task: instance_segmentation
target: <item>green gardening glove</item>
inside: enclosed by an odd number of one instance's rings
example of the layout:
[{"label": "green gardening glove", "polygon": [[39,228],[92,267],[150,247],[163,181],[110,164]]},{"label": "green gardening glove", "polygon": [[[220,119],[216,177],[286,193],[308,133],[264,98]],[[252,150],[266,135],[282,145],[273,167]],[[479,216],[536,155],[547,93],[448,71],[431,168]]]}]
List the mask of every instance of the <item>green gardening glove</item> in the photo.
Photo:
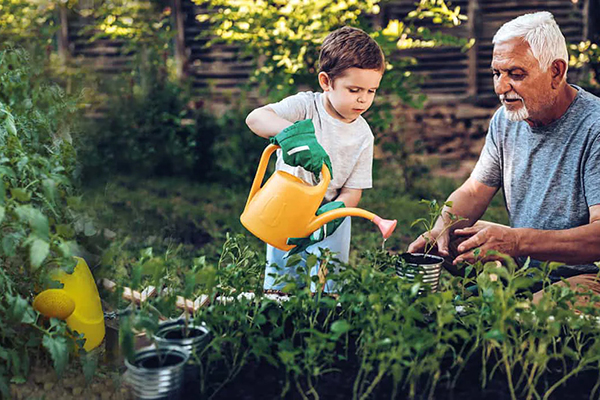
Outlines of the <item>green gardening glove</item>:
[{"label": "green gardening glove", "polygon": [[313,173],[318,177],[324,163],[326,164],[333,179],[333,173],[330,159],[326,152],[316,139],[314,126],[311,119],[296,122],[292,125],[282,130],[279,134],[270,138],[270,142],[281,147],[284,162],[289,165],[294,166],[300,166]]},{"label": "green gardening glove", "polygon": [[[310,246],[321,241],[327,237],[331,236],[344,220],[344,218],[338,218],[320,227],[307,237],[303,238],[288,238],[287,243],[288,245],[297,245],[289,251],[287,256],[299,253],[306,250]],[[333,201],[322,206],[317,210],[316,214],[319,215],[332,210],[345,207],[345,204],[341,201]]]}]

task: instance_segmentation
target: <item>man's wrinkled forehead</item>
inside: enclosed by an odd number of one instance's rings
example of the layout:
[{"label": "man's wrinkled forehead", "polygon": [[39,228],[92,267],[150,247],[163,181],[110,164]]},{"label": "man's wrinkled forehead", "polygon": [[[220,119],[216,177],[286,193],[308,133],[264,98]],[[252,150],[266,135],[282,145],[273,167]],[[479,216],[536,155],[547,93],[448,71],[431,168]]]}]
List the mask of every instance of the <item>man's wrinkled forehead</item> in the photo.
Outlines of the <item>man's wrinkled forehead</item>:
[{"label": "man's wrinkled forehead", "polygon": [[517,68],[524,69],[530,69],[539,65],[538,61],[535,57],[528,42],[521,38],[515,38],[507,41],[498,43],[494,45],[492,61],[491,65],[493,69],[513,69]]}]

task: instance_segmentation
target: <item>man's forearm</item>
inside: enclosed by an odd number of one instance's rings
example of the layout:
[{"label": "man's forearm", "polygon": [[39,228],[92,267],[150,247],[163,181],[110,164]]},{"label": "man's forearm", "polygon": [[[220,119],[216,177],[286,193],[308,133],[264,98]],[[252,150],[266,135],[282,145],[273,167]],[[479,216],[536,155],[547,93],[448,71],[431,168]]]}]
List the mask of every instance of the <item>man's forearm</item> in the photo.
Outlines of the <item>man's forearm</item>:
[{"label": "man's forearm", "polygon": [[531,258],[543,261],[552,261],[563,262],[569,264],[588,264],[596,261],[600,261],[600,221],[599,221],[582,226],[565,230],[540,230],[525,228],[514,228],[518,236],[518,256],[530,256]]}]

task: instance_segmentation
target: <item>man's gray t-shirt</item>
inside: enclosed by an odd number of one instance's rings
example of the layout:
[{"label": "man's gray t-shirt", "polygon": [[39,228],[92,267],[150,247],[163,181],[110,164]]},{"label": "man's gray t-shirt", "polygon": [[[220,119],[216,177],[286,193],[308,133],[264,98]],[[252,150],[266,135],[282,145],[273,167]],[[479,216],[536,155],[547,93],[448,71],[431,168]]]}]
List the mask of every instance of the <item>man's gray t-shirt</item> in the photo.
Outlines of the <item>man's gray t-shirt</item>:
[{"label": "man's gray t-shirt", "polygon": [[[600,99],[579,87],[572,85],[578,92],[574,100],[563,116],[549,125],[541,127],[532,127],[524,121],[513,122],[506,118],[504,107],[499,108],[491,120],[484,148],[471,176],[479,182],[492,187],[502,187],[511,226],[517,228],[530,228],[544,230],[562,230],[589,224],[589,207],[600,204]],[[587,272],[595,272],[599,269],[593,265],[566,266],[562,273],[567,276]]]},{"label": "man's gray t-shirt", "polygon": [[[308,119],[312,119],[317,140],[328,154],[332,163],[333,177],[328,187],[325,197],[325,201],[331,201],[339,195],[341,188],[360,189],[367,189],[372,187],[372,165],[374,137],[368,124],[361,116],[351,123],[345,123],[328,114],[323,103],[323,94],[316,92],[302,92],[286,98],[279,102],[268,105],[278,116],[292,122]],[[317,184],[316,176],[301,167],[294,167],[284,164],[280,149],[277,153],[276,170],[283,170],[312,184]]]}]

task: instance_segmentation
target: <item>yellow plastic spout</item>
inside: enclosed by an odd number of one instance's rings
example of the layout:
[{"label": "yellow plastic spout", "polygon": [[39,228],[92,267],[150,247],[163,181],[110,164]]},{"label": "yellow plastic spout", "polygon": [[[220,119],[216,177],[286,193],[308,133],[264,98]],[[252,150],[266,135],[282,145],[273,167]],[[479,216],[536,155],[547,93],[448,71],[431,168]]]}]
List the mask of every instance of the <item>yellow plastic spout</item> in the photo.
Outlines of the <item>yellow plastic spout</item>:
[{"label": "yellow plastic spout", "polygon": [[64,284],[62,289],[47,289],[38,294],[33,301],[33,307],[42,314],[50,318],[54,317],[65,320],[70,329],[79,333],[83,334],[85,340],[84,349],[90,351],[99,345],[103,340],[105,333],[104,316],[97,288],[90,270],[86,262],[82,258],[76,257],[77,264],[72,274],[67,274],[61,270],[52,277]]},{"label": "yellow plastic spout", "polygon": [[393,232],[397,224],[397,220],[389,220],[383,219],[371,212],[358,208],[354,208],[341,208],[329,211],[316,217],[310,224],[309,227],[310,232],[313,232],[325,224],[335,219],[351,216],[366,218],[376,224],[380,230],[384,239],[389,238]]}]

